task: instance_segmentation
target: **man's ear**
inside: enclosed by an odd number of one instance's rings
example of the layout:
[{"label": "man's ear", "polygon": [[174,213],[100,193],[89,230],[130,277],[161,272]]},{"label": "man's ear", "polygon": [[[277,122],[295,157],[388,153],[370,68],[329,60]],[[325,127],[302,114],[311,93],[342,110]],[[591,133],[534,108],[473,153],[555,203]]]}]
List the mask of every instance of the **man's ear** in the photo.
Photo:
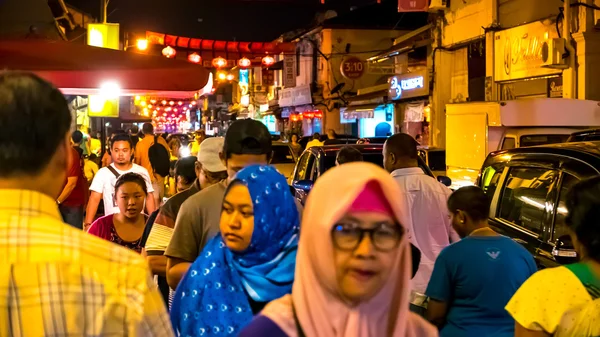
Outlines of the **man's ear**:
[{"label": "man's ear", "polygon": [[227,162],[225,154],[223,152],[219,152],[219,157],[222,163],[226,168],[227,166]]},{"label": "man's ear", "polygon": [[273,158],[274,154],[274,151],[270,151],[272,152],[267,156],[268,161],[268,165],[269,163],[270,165]]},{"label": "man's ear", "polygon": [[397,159],[394,153],[390,152],[389,155],[389,156],[391,163],[396,163],[396,159]]}]

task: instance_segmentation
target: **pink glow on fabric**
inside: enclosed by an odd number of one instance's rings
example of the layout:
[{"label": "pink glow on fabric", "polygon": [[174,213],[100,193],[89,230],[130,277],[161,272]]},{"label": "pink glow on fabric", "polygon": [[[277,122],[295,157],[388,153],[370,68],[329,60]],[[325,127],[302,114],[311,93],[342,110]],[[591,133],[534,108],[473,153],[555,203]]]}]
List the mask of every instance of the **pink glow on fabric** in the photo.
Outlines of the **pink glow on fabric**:
[{"label": "pink glow on fabric", "polygon": [[349,209],[349,212],[353,213],[370,212],[382,213],[393,217],[394,215],[393,211],[389,203],[385,197],[382,189],[380,185],[377,181],[372,180],[366,184],[364,188],[357,197]]}]

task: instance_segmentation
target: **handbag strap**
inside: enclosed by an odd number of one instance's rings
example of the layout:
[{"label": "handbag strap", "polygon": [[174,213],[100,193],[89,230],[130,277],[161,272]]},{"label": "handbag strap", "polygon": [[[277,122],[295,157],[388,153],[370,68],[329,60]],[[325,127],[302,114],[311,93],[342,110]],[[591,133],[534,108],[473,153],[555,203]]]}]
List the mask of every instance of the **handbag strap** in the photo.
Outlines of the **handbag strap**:
[{"label": "handbag strap", "polygon": [[295,307],[292,302],[292,306],[294,321],[296,326],[297,334],[298,332],[298,337],[306,337],[306,336],[301,326],[297,317]]},{"label": "handbag strap", "polygon": [[107,167],[113,174],[117,178],[121,177],[120,176],[120,173],[116,171],[116,169],[110,165],[107,166]]}]

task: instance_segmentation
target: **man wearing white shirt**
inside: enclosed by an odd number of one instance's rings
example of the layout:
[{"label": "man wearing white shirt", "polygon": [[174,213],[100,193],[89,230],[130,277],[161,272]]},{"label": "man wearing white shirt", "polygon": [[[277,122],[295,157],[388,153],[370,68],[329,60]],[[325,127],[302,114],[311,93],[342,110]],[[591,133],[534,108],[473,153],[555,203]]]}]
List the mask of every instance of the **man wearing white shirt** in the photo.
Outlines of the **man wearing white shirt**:
[{"label": "man wearing white shirt", "polygon": [[[111,152],[112,164],[99,170],[95,176],[90,187],[91,194],[89,198],[84,226],[85,231],[89,227],[94,220],[100,201],[103,200],[104,204],[105,215],[118,213],[119,209],[114,198],[114,188],[116,181],[119,176],[130,172],[137,173],[143,176],[146,181],[148,193],[152,193],[154,190],[147,170],[143,167],[136,164],[132,163],[133,152],[131,138],[126,134],[117,134],[112,138],[110,146]],[[146,208],[149,215],[155,210],[155,203],[153,198],[146,198]]]},{"label": "man wearing white shirt", "polygon": [[451,243],[460,239],[452,227],[447,208],[447,201],[451,193],[449,189],[430,176],[426,175],[418,165],[418,153],[416,140],[407,134],[395,134],[389,138],[384,145],[383,152],[384,167],[392,176],[398,184],[402,192],[402,197],[398,199],[403,209],[407,212],[410,221],[405,225],[408,230],[409,239],[421,252],[421,260],[418,271],[412,281],[411,310],[420,313],[424,313],[425,291],[432,273],[435,261],[440,252]]}]

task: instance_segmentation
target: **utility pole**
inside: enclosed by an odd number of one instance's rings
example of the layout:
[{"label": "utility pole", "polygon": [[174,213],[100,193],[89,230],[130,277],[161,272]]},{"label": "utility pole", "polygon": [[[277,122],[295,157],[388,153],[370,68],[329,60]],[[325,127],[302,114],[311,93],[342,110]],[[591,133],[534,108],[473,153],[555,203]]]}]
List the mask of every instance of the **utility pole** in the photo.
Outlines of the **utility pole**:
[{"label": "utility pole", "polygon": [[107,23],[107,9],[109,1],[110,0],[100,0],[101,8],[100,13],[100,17],[99,21],[102,23]]}]

